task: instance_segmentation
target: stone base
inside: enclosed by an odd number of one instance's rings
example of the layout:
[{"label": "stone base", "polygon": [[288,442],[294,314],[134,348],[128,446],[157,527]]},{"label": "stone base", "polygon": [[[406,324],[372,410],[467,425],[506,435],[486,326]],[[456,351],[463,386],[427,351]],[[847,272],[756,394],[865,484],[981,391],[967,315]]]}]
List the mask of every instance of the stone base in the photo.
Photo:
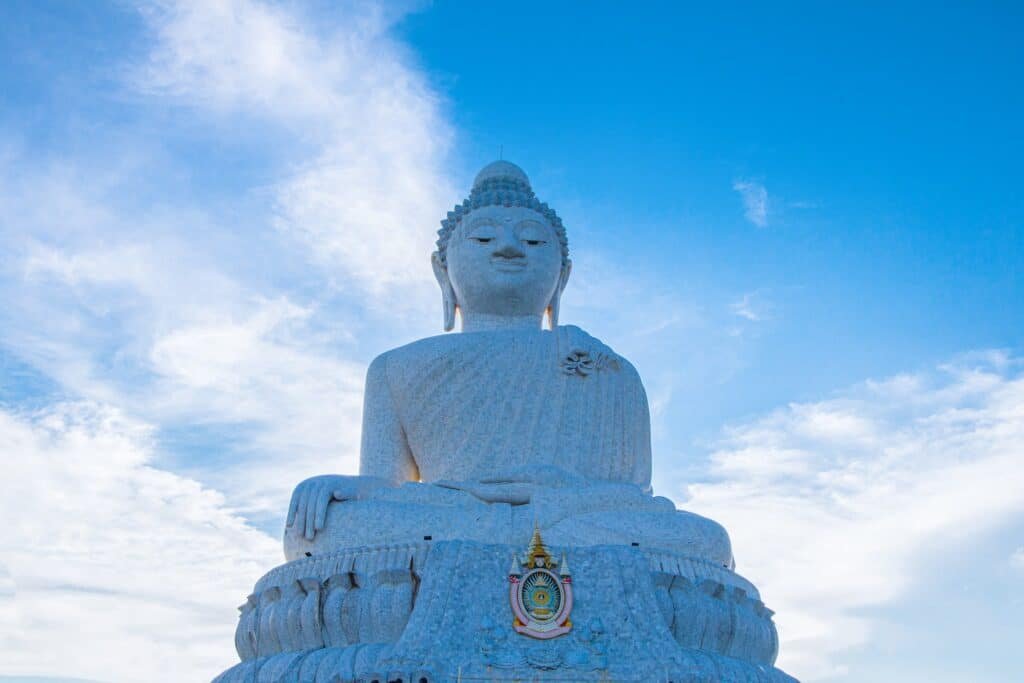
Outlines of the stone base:
[{"label": "stone base", "polygon": [[242,608],[236,642],[242,662],[217,678],[215,683],[248,683],[369,681],[410,683],[450,681],[554,680],[795,683],[794,679],[773,667],[778,640],[769,610],[760,601],[755,588],[735,573],[709,562],[648,552],[627,545],[564,549],[573,575],[575,603],[570,633],[544,642],[514,632],[508,597],[508,564],[521,548],[461,541],[442,541],[388,547],[355,549],[291,562],[268,573]]}]

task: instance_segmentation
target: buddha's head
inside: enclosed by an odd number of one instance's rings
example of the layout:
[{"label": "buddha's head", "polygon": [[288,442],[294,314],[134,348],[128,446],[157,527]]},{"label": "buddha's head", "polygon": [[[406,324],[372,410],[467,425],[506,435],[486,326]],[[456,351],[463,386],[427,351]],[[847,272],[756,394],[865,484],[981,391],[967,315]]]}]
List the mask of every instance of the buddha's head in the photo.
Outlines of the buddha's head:
[{"label": "buddha's head", "polygon": [[565,230],[555,212],[535,197],[525,173],[517,166],[505,160],[487,165],[477,176],[470,196],[451,211],[443,221],[437,242],[438,249],[432,256],[433,269],[442,291],[445,331],[454,328],[456,308],[461,311],[464,319],[477,314],[498,317],[518,318],[541,317],[546,311],[552,329],[557,325],[560,298],[571,271]]}]

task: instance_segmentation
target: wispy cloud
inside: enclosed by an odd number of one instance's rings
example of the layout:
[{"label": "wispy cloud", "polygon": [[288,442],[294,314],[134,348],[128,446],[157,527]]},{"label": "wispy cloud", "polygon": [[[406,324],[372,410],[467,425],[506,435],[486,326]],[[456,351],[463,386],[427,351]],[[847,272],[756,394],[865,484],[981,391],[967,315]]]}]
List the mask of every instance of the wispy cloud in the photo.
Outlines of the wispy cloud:
[{"label": "wispy cloud", "polygon": [[[0,620],[15,627],[0,630],[0,646],[5,674],[81,676],[104,681],[203,680],[230,664],[235,605],[249,591],[254,576],[281,555],[278,541],[250,527],[227,506],[224,497],[192,480],[152,467],[155,456],[152,427],[96,403],[77,402],[24,416],[0,410],[0,443],[5,456],[3,492],[0,503],[5,529],[0,548],[7,576],[0,584]],[[121,655],[112,657],[110,648],[115,645]]]},{"label": "wispy cloud", "polygon": [[730,309],[734,315],[745,319],[752,322],[761,322],[767,320],[770,316],[771,307],[765,299],[764,294],[758,291],[744,293],[741,297],[730,304]]},{"label": "wispy cloud", "polygon": [[1010,564],[1013,568],[1024,571],[1024,547],[1019,547],[1011,555],[1009,559]]},{"label": "wispy cloud", "polygon": [[[204,680],[231,664],[235,609],[261,573],[281,560],[279,542],[248,523],[276,532],[292,485],[312,473],[355,471],[363,376],[369,357],[408,336],[437,331],[439,314],[428,262],[437,221],[454,198],[442,166],[451,135],[440,101],[408,54],[388,34],[393,17],[370,4],[340,10],[331,22],[313,21],[296,8],[269,3],[233,0],[220,3],[166,3],[143,10],[153,34],[152,51],[126,83],[150,110],[177,106],[176,120],[211,124],[227,141],[244,146],[258,129],[260,146],[275,150],[261,170],[260,183],[235,199],[165,191],[169,181],[191,172],[148,138],[122,133],[110,147],[63,153],[21,149],[18,140],[0,140],[0,330],[0,349],[50,379],[69,401],[37,413],[0,412],[0,445],[9,458],[0,510],[10,531],[0,542],[0,653],[5,673],[82,676],[117,681]],[[110,642],[134,656],[110,659]],[[376,325],[385,313],[392,323],[384,330]],[[51,656],[55,642],[62,644],[59,661]]]},{"label": "wispy cloud", "polygon": [[[132,161],[111,166],[102,158],[6,154],[0,167],[0,206],[18,229],[0,233],[6,256],[0,267],[0,285],[10,306],[0,313],[2,343],[76,395],[120,406],[167,431],[202,424],[230,445],[230,455],[188,464],[207,484],[224,485],[250,509],[272,514],[296,479],[323,469],[354,470],[365,363],[385,345],[373,322],[387,314],[390,336],[404,324],[423,333],[437,329],[437,295],[428,264],[436,223],[449,204],[449,182],[441,167],[451,134],[438,97],[388,30],[396,17],[370,4],[342,9],[332,22],[313,21],[299,10],[268,3],[234,0],[222,3],[167,3],[143,10],[155,39],[150,55],[130,72],[129,86],[156,103],[170,104],[232,136],[232,121],[243,134],[247,125],[261,125],[260,145],[286,145],[290,151],[261,175],[270,182],[235,202],[202,204],[151,192],[162,177],[182,172],[138,151],[119,156]],[[122,139],[125,150],[150,148]],[[274,476],[288,462],[289,477]]]},{"label": "wispy cloud", "polygon": [[421,291],[434,287],[428,260],[435,226],[455,199],[455,192],[442,168],[452,135],[439,98],[406,52],[387,32],[397,17],[372,4],[341,8],[342,24],[325,30],[293,9],[249,0],[231,0],[219,3],[181,2],[149,15],[157,42],[147,65],[137,72],[137,87],[216,117],[232,120],[255,118],[286,129],[304,153],[292,158],[287,172],[272,185],[274,225],[309,247],[309,256],[329,273],[395,307],[403,301],[423,302]]},{"label": "wispy cloud", "polygon": [[[250,258],[261,260],[268,269],[281,268],[281,262],[262,258],[274,233],[269,226],[211,245],[201,232],[218,229],[208,216],[198,221],[194,231],[181,229],[165,218],[139,213],[83,178],[72,184],[47,179],[52,172],[23,163],[20,182],[0,190],[0,200],[21,225],[31,225],[30,238],[16,232],[4,235],[8,252],[19,255],[0,269],[0,287],[9,306],[0,313],[3,345],[61,385],[68,394],[124,408],[129,414],[167,429],[205,426],[221,436],[209,445],[234,456],[232,461],[212,453],[189,464],[194,474],[239,496],[245,509],[271,511],[287,494],[288,481],[265,470],[285,461],[298,478],[325,466],[354,470],[364,363],[347,359],[359,353],[351,335],[361,326],[357,319],[331,308],[330,303],[304,293],[300,279],[293,289],[268,284],[236,267]],[[75,216],[77,231],[68,236],[66,216]],[[95,211],[104,212],[102,223],[83,220]],[[185,206],[179,215],[197,215],[196,210]],[[147,236],[143,242],[135,236],[141,227]]]},{"label": "wispy cloud", "polygon": [[821,680],[842,671],[845,652],[872,639],[873,622],[866,608],[893,603],[908,590],[920,568],[919,558],[937,542],[966,537],[1024,514],[1024,473],[1019,466],[1024,439],[1024,361],[998,353],[964,357],[930,374],[899,376],[865,383],[826,401],[791,405],[758,419],[731,427],[712,459],[712,480],[688,487],[688,507],[723,522],[732,535],[740,572],[755,580],[774,609],[782,638],[781,666],[805,680]]},{"label": "wispy cloud", "polygon": [[762,228],[768,226],[769,199],[767,191],[763,184],[753,180],[740,179],[733,182],[733,189],[739,193],[744,207],[744,214],[747,219],[756,226]]}]

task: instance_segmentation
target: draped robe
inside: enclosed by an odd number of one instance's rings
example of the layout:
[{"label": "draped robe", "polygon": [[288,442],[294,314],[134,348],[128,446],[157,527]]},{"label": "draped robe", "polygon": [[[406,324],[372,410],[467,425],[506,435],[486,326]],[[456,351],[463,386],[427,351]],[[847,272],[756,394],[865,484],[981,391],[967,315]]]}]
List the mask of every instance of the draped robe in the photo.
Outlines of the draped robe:
[{"label": "draped robe", "polygon": [[648,403],[637,371],[625,360],[575,326],[554,330],[503,330],[431,337],[388,352],[377,359],[368,374],[361,473],[399,481],[417,478],[422,481],[475,481],[513,471],[524,477],[558,468],[587,480],[631,483],[648,490],[650,484],[651,460]]},{"label": "draped robe", "polygon": [[[635,543],[727,566],[732,564],[731,546],[723,527],[710,520],[675,508],[671,501],[650,494],[651,460],[649,409],[640,377],[630,363],[578,328],[568,325],[552,331],[519,329],[463,333],[427,338],[382,354],[369,366],[365,396],[360,476],[387,484],[355,499],[329,505],[325,527],[311,541],[286,528],[285,553],[289,559],[359,546],[411,543],[427,539],[510,543],[525,542],[536,524],[550,543],[563,546]],[[490,494],[504,486],[527,486],[529,504],[509,504],[480,497],[480,481]]]}]

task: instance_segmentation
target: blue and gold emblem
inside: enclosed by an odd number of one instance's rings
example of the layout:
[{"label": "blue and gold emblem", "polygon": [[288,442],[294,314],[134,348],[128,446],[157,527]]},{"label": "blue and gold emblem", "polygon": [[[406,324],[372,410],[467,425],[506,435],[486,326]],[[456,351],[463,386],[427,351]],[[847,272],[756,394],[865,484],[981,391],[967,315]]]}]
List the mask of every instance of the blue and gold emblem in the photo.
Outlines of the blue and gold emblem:
[{"label": "blue and gold emblem", "polygon": [[571,575],[564,554],[560,561],[553,558],[542,541],[539,529],[535,529],[529,548],[522,559],[514,557],[509,575],[509,598],[514,617],[513,627],[519,633],[541,639],[553,638],[568,633],[572,625],[569,618],[573,602]]}]

